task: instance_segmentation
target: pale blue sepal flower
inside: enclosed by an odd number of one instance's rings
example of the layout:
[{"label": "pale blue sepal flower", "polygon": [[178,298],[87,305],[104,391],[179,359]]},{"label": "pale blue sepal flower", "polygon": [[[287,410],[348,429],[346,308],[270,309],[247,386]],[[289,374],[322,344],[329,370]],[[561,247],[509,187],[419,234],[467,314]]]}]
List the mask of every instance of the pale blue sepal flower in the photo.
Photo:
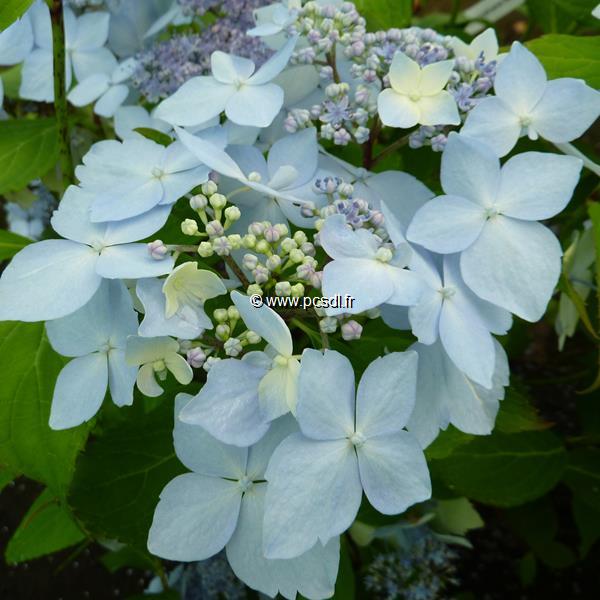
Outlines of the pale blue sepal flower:
[{"label": "pale blue sepal flower", "polygon": [[49,422],[51,429],[65,429],[76,426],[92,418],[100,408],[108,387],[114,403],[118,406],[131,405],[133,401],[133,389],[137,370],[125,363],[124,350],[127,336],[135,333],[138,323],[129,292],[121,281],[104,281],[90,301],[84,306],[68,316],[48,322],[46,328],[51,345],[60,354],[74,358],[60,371],[54,391]]},{"label": "pale blue sepal flower", "polygon": [[114,113],[114,126],[116,135],[122,140],[129,138],[134,138],[139,139],[144,137],[139,133],[133,130],[137,128],[149,128],[166,133],[172,130],[171,125],[153,117],[143,106],[122,106]]},{"label": "pale blue sepal flower", "polygon": [[155,116],[171,124],[181,126],[194,126],[209,120],[224,111],[228,119],[240,125],[263,127],[269,126],[283,105],[284,95],[282,88],[271,82],[286,66],[298,40],[297,36],[289,39],[284,46],[255,72],[255,65],[251,60],[217,51],[211,55],[211,63],[212,75],[195,77],[186,82],[171,96],[163,101],[156,109]]},{"label": "pale blue sepal flower", "polygon": [[453,37],[450,42],[450,47],[452,48],[455,57],[463,57],[475,62],[483,53],[483,58],[486,64],[498,58],[499,46],[495,30],[491,26],[477,36],[468,44],[457,37]]},{"label": "pale blue sepal flower", "polygon": [[190,340],[200,336],[204,330],[213,328],[212,322],[204,312],[196,314],[186,311],[175,314],[169,318],[165,317],[166,299],[162,290],[164,281],[154,278],[144,278],[137,281],[136,293],[144,308],[144,317],[139,327],[138,335],[145,337],[171,336]]},{"label": "pale blue sepal flower", "polygon": [[553,217],[568,204],[579,177],[582,161],[574,157],[534,152],[528,152],[512,157],[501,169],[499,160],[487,146],[471,138],[451,133],[442,159],[441,180],[445,195],[433,199],[417,212],[408,229],[407,239],[437,253],[461,253],[461,270],[464,281],[478,296],[508,310],[529,321],[536,321],[542,316],[560,275],[562,249],[552,231],[535,221]]},{"label": "pale blue sepal flower", "polygon": [[319,203],[323,200],[312,190],[312,183],[318,175],[318,151],[315,128],[310,128],[278,140],[272,147],[266,161],[259,150],[252,146],[231,146],[228,153],[207,141],[191,135],[180,128],[176,128],[178,138],[201,162],[220,174],[235,180],[250,188],[253,192],[236,195],[233,202],[243,207],[244,222],[249,223],[248,219],[281,222],[289,219],[298,226],[309,227],[313,220],[302,217],[299,208],[308,201]]},{"label": "pale blue sepal flower", "polygon": [[0,320],[38,321],[55,319],[70,314],[85,304],[94,295],[103,278],[113,279],[150,277],[164,275],[173,269],[173,257],[155,260],[149,255],[146,244],[127,243],[149,236],[162,227],[169,215],[170,207],[160,207],[139,217],[115,223],[94,224],[89,221],[89,211],[92,200],[89,194],[75,186],[70,186],[65,193],[58,210],[54,212],[51,223],[55,231],[67,239],[61,240],[46,240],[27,246],[15,256],[0,277]]},{"label": "pale blue sepal flower", "polygon": [[447,353],[456,366],[475,382],[488,389],[492,386],[495,361],[494,341],[490,333],[505,334],[513,323],[509,312],[477,297],[463,282],[460,272],[458,255],[449,255],[444,257],[441,273],[431,259],[425,252],[413,249],[411,268],[421,275],[425,287],[419,303],[409,308],[408,315],[414,335],[424,344],[432,344],[439,338]]},{"label": "pale blue sepal flower", "polygon": [[157,381],[157,378],[162,381],[166,380],[167,372],[171,372],[178,382],[185,385],[189,384],[193,378],[193,371],[184,357],[179,354],[179,343],[175,340],[166,336],[147,338],[132,335],[127,338],[125,356],[127,364],[140,367],[136,381],[138,389],[145,395],[151,397],[160,396],[164,391]]},{"label": "pale blue sepal flower", "polygon": [[499,407],[499,401],[505,397],[505,387],[509,382],[509,367],[505,351],[498,342],[494,339],[495,363],[491,389],[486,389],[468,378],[466,374],[459,370],[446,353],[440,340],[431,345],[417,343],[408,348],[417,352],[419,356],[418,365],[416,403],[406,428],[417,438],[424,449],[437,437],[440,430],[445,430],[449,424],[466,433],[478,435],[488,435],[492,432]]},{"label": "pale blue sepal flower", "polygon": [[15,21],[0,33],[0,65],[4,66],[13,65],[20,63],[30,54],[34,44],[33,30],[28,10],[21,18]]},{"label": "pale blue sepal flower", "polygon": [[406,257],[410,250],[406,244],[399,245],[392,249],[382,248],[378,237],[365,229],[352,230],[348,227],[344,215],[335,214],[327,218],[319,234],[320,244],[333,260],[324,267],[322,288],[324,296],[332,296],[337,294],[348,295],[354,299],[352,308],[327,309],[327,314],[333,315],[344,313],[356,314],[385,303],[408,306],[418,303],[422,290],[422,284],[418,275],[403,268],[406,264]]},{"label": "pale blue sepal flower", "polygon": [[600,114],[600,93],[587,85],[582,79],[562,78],[548,81],[543,66],[533,53],[518,42],[514,42],[510,51],[499,64],[494,85],[496,96],[484,98],[470,111],[461,133],[467,135],[487,144],[501,157],[509,153],[523,134],[534,140],[539,137],[558,143],[569,142],[581,136],[594,122]]},{"label": "pale blue sepal flower", "polygon": [[333,594],[339,559],[339,538],[332,539],[325,547],[318,543],[303,555],[292,560],[267,560],[263,555],[263,512],[265,489],[264,472],[274,448],[288,435],[297,429],[292,418],[278,419],[259,443],[247,449],[223,444],[198,427],[184,424],[177,418],[180,410],[191,397],[181,394],[176,398],[174,439],[177,456],[191,472],[175,478],[162,491],[149,534],[148,547],[153,554],[172,560],[187,561],[205,560],[226,547],[226,556],[235,574],[250,587],[272,597],[278,593],[291,600],[299,593],[308,598],[317,599],[329,597]]},{"label": "pale blue sepal flower", "polygon": [[417,364],[417,356],[415,352],[392,353],[371,363],[363,375],[355,398],[353,369],[348,359],[336,352],[307,349],[303,352],[297,418],[301,431],[286,438],[274,452],[265,475],[268,483],[265,509],[264,532],[264,551],[267,558],[289,558],[300,555],[319,541],[324,543],[345,531],[356,517],[361,501],[363,489],[372,506],[384,514],[399,514],[413,504],[431,497],[431,487],[425,459],[417,440],[403,429],[414,407]]},{"label": "pale blue sepal flower", "polygon": [[253,14],[256,24],[256,26],[246,32],[248,36],[265,37],[269,38],[283,32],[290,25],[295,21],[297,10],[301,6],[301,2],[292,0],[287,2],[277,2],[254,10]]},{"label": "pale blue sepal flower", "polygon": [[118,221],[140,215],[159,205],[172,204],[198,184],[208,181],[209,168],[204,165],[181,144],[176,142],[166,147],[146,138],[140,139],[131,139],[122,141],[106,140],[94,144],[82,160],[83,164],[75,169],[82,188],[92,195],[91,220],[95,222]]}]

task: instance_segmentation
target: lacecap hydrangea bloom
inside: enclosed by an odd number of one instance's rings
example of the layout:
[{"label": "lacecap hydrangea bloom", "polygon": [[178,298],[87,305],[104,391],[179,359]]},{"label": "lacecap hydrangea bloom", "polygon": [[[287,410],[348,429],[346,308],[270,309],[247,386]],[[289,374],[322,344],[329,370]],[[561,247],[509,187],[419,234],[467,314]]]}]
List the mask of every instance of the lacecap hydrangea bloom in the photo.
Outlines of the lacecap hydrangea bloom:
[{"label": "lacecap hydrangea bloom", "polygon": [[[325,599],[334,593],[340,558],[340,541],[360,518],[362,507],[395,518],[431,499],[432,488],[424,451],[448,425],[471,435],[490,435],[509,380],[508,358],[500,341],[517,317],[533,322],[543,317],[561,274],[562,247],[554,231],[544,223],[568,206],[584,165],[580,158],[548,150],[578,138],[600,114],[599,94],[580,79],[549,80],[535,56],[517,42],[504,57],[490,28],[469,43],[419,27],[373,32],[352,2],[285,2],[259,7],[245,37],[238,30],[227,47],[218,5],[234,10],[234,2],[167,1],[65,9],[68,99],[109,133],[86,148],[44,236],[17,253],[0,277],[0,319],[44,322],[51,346],[68,361],[56,380],[49,422],[51,429],[68,429],[104,415],[106,392],[116,406],[174,402],[174,452],[188,471],[171,479],[159,495],[148,537],[148,551],[169,561],[196,562],[223,555],[239,580],[269,597]],[[39,2],[0,35],[0,65],[23,64],[22,98],[52,101],[50,18],[46,4]],[[402,145],[441,153],[441,170],[429,187],[388,159]],[[385,556],[367,574],[367,587],[378,590],[378,577],[396,557]],[[319,305],[321,298],[350,299],[350,304]],[[181,62],[201,48],[203,63]],[[521,152],[521,138],[538,145]],[[376,331],[368,343],[362,337],[370,327]]]}]

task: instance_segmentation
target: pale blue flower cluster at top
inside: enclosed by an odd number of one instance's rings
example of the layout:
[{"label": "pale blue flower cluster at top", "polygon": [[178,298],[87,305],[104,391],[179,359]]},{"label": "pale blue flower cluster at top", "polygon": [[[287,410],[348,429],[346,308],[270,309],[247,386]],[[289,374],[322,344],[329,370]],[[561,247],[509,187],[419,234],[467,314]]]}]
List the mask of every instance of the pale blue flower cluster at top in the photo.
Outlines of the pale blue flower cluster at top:
[{"label": "pale blue flower cluster at top", "polygon": [[[382,514],[398,514],[432,495],[424,450],[449,423],[468,434],[490,434],[509,375],[506,355],[494,336],[508,332],[513,314],[532,322],[542,317],[560,275],[562,249],[552,230],[539,222],[557,214],[570,202],[583,162],[573,156],[533,151],[502,160],[523,135],[560,144],[578,138],[600,114],[600,94],[576,78],[548,81],[539,60],[518,42],[498,63],[492,93],[464,111],[464,93],[447,88],[459,60],[442,51],[429,61],[412,47],[380,49],[371,87],[365,88],[365,57],[360,47],[348,52],[362,23],[352,4],[339,2],[281,3],[258,10],[253,33],[276,51],[259,67],[250,59],[215,50],[210,57],[210,73],[193,77],[149,113],[137,105],[116,110],[125,71],[105,44],[124,60],[140,49],[122,32],[157,30],[186,18],[182,6],[156,1],[112,13],[90,12],[77,17],[65,8],[69,66],[78,80],[70,99],[111,108],[120,139],[96,142],[75,172],[80,184],[68,188],[50,223],[59,237],[29,245],[16,255],[0,277],[0,319],[47,322],[48,338],[59,353],[73,358],[58,375],[49,426],[64,430],[94,417],[108,388],[115,405],[132,404],[134,384],[144,395],[160,395],[168,373],[186,386],[205,357],[192,343],[214,325],[202,305],[231,290],[232,306],[220,314],[245,324],[247,339],[264,339],[265,350],[244,353],[239,339],[229,344],[229,358],[206,360],[207,381],[196,395],[181,394],[175,399],[175,452],[189,472],[174,479],[163,489],[149,535],[149,551],[167,559],[198,562],[224,550],[233,571],[245,584],[270,596],[325,598],[333,594],[339,559],[339,537],[355,520],[363,495]],[[306,349],[300,355],[285,320],[268,306],[253,307],[238,275],[258,261],[236,254],[242,235],[260,251],[293,226],[315,231],[314,238],[331,260],[316,274],[313,246],[304,232],[285,243],[290,262],[306,260],[306,270],[324,295],[347,294],[355,299],[350,314],[372,314],[376,308],[390,328],[412,331],[417,341],[406,351],[387,354],[368,365],[356,390],[353,366],[339,351]],[[317,130],[309,119],[291,133],[282,126],[290,110],[305,110],[327,100],[330,81],[319,73],[334,49],[350,64],[335,70],[337,92],[345,84],[369,110],[391,134],[419,126],[445,128],[439,197],[411,175],[395,171],[373,173],[332,156],[319,147]],[[24,63],[21,96],[44,101],[52,100],[48,11],[38,1],[21,20],[0,34],[0,64]],[[207,236],[237,268],[226,280],[188,260],[182,247],[155,240],[178,200],[185,197],[204,220],[205,234],[188,218],[181,226],[186,235]],[[471,45],[453,41],[454,53],[467,61],[496,60],[497,42],[491,31]],[[156,128],[171,141],[166,147],[134,131],[137,126]],[[324,124],[344,121],[347,104],[328,105]],[[320,30],[311,36],[303,31],[308,13],[319,16]],[[229,202],[225,215],[235,234],[223,237],[222,208]],[[201,257],[211,255],[211,241],[195,245]],[[215,334],[228,330],[220,315]],[[207,222],[208,195],[214,220]],[[327,309],[329,319],[341,309]]]}]

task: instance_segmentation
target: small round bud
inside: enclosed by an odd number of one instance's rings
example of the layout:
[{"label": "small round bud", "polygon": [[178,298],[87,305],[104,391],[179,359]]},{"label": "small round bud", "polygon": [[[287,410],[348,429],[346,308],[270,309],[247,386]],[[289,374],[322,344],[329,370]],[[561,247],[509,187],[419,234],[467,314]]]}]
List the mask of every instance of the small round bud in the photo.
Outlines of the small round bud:
[{"label": "small round bud", "polygon": [[232,246],[226,236],[221,236],[219,237],[213,238],[212,243],[214,252],[219,256],[228,256],[232,250]]},{"label": "small round bud", "polygon": [[147,244],[148,251],[151,257],[156,260],[160,260],[164,258],[168,253],[168,249],[166,245],[160,240],[156,240]]},{"label": "small round bud", "polygon": [[242,239],[240,235],[238,234],[230,234],[227,238],[230,245],[232,249],[236,250],[242,247]]},{"label": "small round bud", "polygon": [[280,256],[276,255],[271,255],[273,256],[268,257],[265,264],[268,269],[272,271],[276,270],[281,264],[281,260]]},{"label": "small round bud", "polygon": [[199,368],[203,365],[206,360],[206,355],[202,349],[198,347],[189,349],[186,355],[188,364],[194,368]]},{"label": "small round bud", "polygon": [[250,182],[254,182],[256,183],[260,182],[262,178],[261,177],[260,173],[253,171],[248,175],[248,179]]},{"label": "small round bud", "polygon": [[251,254],[245,254],[242,263],[245,268],[249,270],[252,270],[256,268],[258,264],[258,259],[255,255]]},{"label": "small round bud", "polygon": [[278,296],[290,296],[292,291],[290,282],[286,281],[281,282],[277,282],[275,286],[275,294]]},{"label": "small round bud", "polygon": [[229,319],[235,321],[240,319],[240,314],[238,308],[233,305],[228,307],[227,312]]},{"label": "small round bud", "polygon": [[246,333],[246,338],[249,344],[256,344],[260,342],[262,338],[255,332],[249,329]]},{"label": "small round bud", "polygon": [[264,236],[266,241],[270,243],[273,243],[279,241],[280,237],[281,237],[279,233],[276,228],[277,227],[271,226],[267,228],[266,228],[264,232]]},{"label": "small round bud", "polygon": [[378,210],[373,210],[370,214],[370,219],[369,219],[373,226],[377,227],[381,227],[384,223],[385,220],[382,212]]},{"label": "small round bud", "polygon": [[378,308],[374,308],[366,311],[365,312],[367,318],[372,319],[376,319],[380,317],[381,313],[380,309]]},{"label": "small round bud", "polygon": [[222,323],[218,325],[217,326],[215,332],[217,338],[220,340],[224,341],[228,339],[230,334],[230,327],[226,324]]},{"label": "small round bud", "polygon": [[208,199],[202,194],[196,194],[190,199],[189,204],[192,209],[196,211],[200,211],[205,209],[208,203]]},{"label": "small round bud", "polygon": [[227,220],[231,222],[235,222],[241,218],[241,213],[240,209],[236,206],[230,206],[225,209],[224,213]]},{"label": "small round bud", "polygon": [[308,241],[307,235],[303,231],[299,230],[294,233],[293,238],[293,239],[299,247],[300,246]]},{"label": "small round bud", "polygon": [[215,364],[221,360],[219,357],[217,357],[209,356],[205,362],[203,366],[203,369],[207,372],[209,372],[212,367]]},{"label": "small round bud", "polygon": [[217,185],[214,181],[210,180],[201,185],[202,193],[206,195],[206,196],[210,196],[216,193],[218,189]]},{"label": "small round bud", "polygon": [[209,198],[209,202],[214,209],[219,210],[225,207],[227,203],[227,198],[223,194],[217,193],[213,193]]},{"label": "small round bud", "polygon": [[316,209],[316,205],[311,201],[304,203],[301,208],[301,215],[308,218],[313,217]]},{"label": "small round bud", "polygon": [[256,295],[263,296],[263,291],[259,284],[254,283],[254,284],[249,285],[246,291],[247,295]]},{"label": "small round bud", "polygon": [[350,320],[341,326],[341,330],[342,338],[347,341],[356,340],[360,338],[362,333],[363,327],[359,323],[354,320]]},{"label": "small round bud", "polygon": [[273,226],[279,234],[280,238],[281,237],[288,235],[289,231],[288,226],[282,223],[278,223]]},{"label": "small round bud", "polygon": [[240,340],[232,337],[226,340],[224,344],[224,350],[226,355],[232,357],[236,357],[242,352],[243,348]]},{"label": "small round bud", "polygon": [[289,254],[290,260],[294,263],[301,263],[305,257],[304,253],[299,249],[292,249]]},{"label": "small round bud", "polygon": [[215,253],[214,252],[211,242],[204,241],[199,244],[198,251],[198,253],[201,257],[206,258],[211,256]]},{"label": "small round bud", "polygon": [[217,323],[225,323],[228,319],[228,314],[226,309],[222,308],[217,308],[219,309],[215,309],[213,313],[213,317]]},{"label": "small round bud", "polygon": [[303,284],[301,283],[297,283],[291,287],[291,296],[294,297],[300,297],[304,296],[305,292],[305,288]]},{"label": "small round bud", "polygon": [[193,219],[185,219],[181,224],[181,231],[186,235],[195,236],[198,232],[198,226],[197,222]]},{"label": "small round bud", "polygon": [[306,255],[310,256],[314,256],[316,252],[315,248],[313,244],[309,242],[306,242],[301,245],[300,250]]},{"label": "small round bud", "polygon": [[381,246],[377,251],[375,255],[376,260],[385,263],[389,263],[393,256],[391,249]]},{"label": "small round bud", "polygon": [[248,230],[249,233],[255,236],[260,236],[264,233],[265,227],[262,223],[258,222],[254,222],[249,225]]},{"label": "small round bud", "polygon": [[224,232],[224,228],[220,221],[216,220],[208,222],[205,228],[206,233],[211,237],[222,236]]},{"label": "small round bud", "polygon": [[259,264],[252,272],[254,278],[256,283],[260,285],[261,284],[265,283],[269,280],[270,276],[270,271],[264,267]]},{"label": "small round bud", "polygon": [[256,251],[262,254],[267,254],[270,250],[271,249],[269,244],[266,240],[262,239],[257,242],[255,248]]},{"label": "small round bud", "polygon": [[250,249],[254,248],[256,244],[256,236],[252,234],[246,234],[242,239],[242,244],[245,248]]},{"label": "small round bud", "polygon": [[348,197],[352,196],[354,192],[354,188],[352,184],[344,182],[340,183],[337,190],[340,195]]},{"label": "small round bud", "polygon": [[319,321],[319,327],[322,332],[328,334],[333,333],[336,331],[338,323],[337,319],[334,317],[325,317]]},{"label": "small round bud", "polygon": [[297,248],[298,246],[297,242],[294,239],[290,238],[286,238],[281,242],[280,247],[282,252],[287,254],[288,253],[292,250]]}]

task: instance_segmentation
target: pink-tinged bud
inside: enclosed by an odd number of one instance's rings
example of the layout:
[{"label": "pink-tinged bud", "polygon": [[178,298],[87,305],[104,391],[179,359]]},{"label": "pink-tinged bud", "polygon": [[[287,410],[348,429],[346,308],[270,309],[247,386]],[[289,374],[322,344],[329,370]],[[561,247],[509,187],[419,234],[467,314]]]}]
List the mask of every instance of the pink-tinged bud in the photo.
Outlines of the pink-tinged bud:
[{"label": "pink-tinged bud", "polygon": [[351,320],[342,325],[341,330],[342,338],[347,341],[350,341],[360,339],[363,329],[363,328],[357,321]]},{"label": "pink-tinged bud", "polygon": [[160,260],[164,258],[169,252],[167,246],[160,240],[156,240],[147,244],[148,251],[151,257],[156,260]]},{"label": "pink-tinged bud", "polygon": [[197,347],[191,349],[187,351],[187,361],[190,366],[194,368],[199,368],[203,365],[206,360],[206,356],[204,352],[201,348]]}]

